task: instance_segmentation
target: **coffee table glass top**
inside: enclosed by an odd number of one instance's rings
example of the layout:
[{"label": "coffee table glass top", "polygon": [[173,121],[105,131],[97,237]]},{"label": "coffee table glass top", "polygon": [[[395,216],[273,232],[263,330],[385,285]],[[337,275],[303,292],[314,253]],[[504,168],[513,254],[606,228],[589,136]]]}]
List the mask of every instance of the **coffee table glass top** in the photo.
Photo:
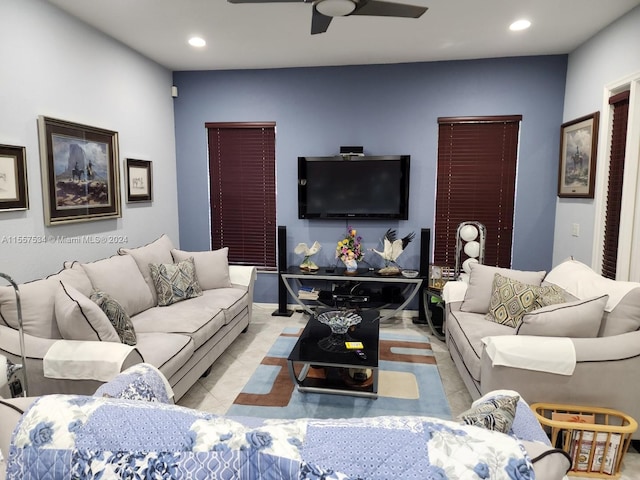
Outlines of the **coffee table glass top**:
[{"label": "coffee table glass top", "polygon": [[[332,333],[330,327],[319,322],[315,316],[311,317],[288,358],[289,361],[320,365],[357,367],[364,368],[378,368],[379,340],[379,312],[372,310],[365,310],[357,313],[363,318],[360,323],[349,328],[344,339]],[[344,341],[362,342],[364,356],[358,355],[356,351],[345,348],[333,348],[327,349],[327,344],[344,344]],[[318,309],[317,315],[330,309]]]}]

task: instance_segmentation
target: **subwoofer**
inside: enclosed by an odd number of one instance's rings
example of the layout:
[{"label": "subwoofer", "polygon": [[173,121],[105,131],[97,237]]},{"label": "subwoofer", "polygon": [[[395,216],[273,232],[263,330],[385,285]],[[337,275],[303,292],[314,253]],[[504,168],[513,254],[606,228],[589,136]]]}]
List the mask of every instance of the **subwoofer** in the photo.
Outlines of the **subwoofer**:
[{"label": "subwoofer", "polygon": [[422,228],[420,236],[420,250],[419,275],[424,280],[419,295],[419,312],[418,319],[413,322],[415,323],[427,323],[426,312],[427,305],[426,307],[424,300],[424,290],[427,288],[429,280],[430,260],[430,228]]},{"label": "subwoofer", "polygon": [[293,310],[287,309],[288,292],[284,284],[284,280],[281,275],[283,273],[287,271],[287,251],[286,230],[286,226],[277,226],[278,268],[278,309],[272,313],[272,316],[290,316],[293,314]]}]

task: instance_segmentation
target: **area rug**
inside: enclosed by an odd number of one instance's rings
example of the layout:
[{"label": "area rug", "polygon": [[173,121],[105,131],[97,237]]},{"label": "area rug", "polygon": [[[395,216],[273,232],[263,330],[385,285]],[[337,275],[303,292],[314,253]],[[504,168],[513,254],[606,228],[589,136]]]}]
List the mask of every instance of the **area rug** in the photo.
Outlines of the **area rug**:
[{"label": "area rug", "polygon": [[428,337],[421,335],[406,335],[382,331],[380,335],[380,363],[378,398],[374,399],[332,394],[304,393],[297,391],[287,369],[287,358],[302,330],[295,328],[286,328],[276,341],[228,411],[226,415],[272,418],[345,418],[390,415],[411,415],[432,416],[444,419],[451,419],[451,413]]}]

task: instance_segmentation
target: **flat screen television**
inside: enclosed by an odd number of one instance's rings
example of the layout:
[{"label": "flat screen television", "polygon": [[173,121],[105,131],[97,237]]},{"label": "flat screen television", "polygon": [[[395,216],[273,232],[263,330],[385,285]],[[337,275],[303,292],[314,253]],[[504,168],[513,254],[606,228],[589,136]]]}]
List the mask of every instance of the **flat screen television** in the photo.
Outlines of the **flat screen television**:
[{"label": "flat screen television", "polygon": [[400,156],[365,156],[344,158],[340,156],[332,157],[298,157],[298,216],[302,219],[329,219],[352,218],[387,219],[408,220],[410,155]]}]

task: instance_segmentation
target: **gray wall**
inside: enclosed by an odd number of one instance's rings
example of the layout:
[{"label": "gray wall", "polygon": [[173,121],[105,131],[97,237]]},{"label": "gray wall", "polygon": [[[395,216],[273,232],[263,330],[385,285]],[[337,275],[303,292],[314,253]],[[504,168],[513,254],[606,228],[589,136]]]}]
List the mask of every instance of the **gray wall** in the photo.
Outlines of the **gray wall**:
[{"label": "gray wall", "polygon": [[[26,147],[30,210],[15,212],[0,212],[0,271],[10,275],[18,282],[34,279],[59,270],[64,260],[93,260],[112,255],[122,245],[136,246],[149,242],[166,231],[178,245],[178,229],[173,107],[170,72],[102,34],[70,17],[46,2],[37,0],[1,0],[0,57],[2,64],[0,79],[0,143]],[[39,114],[116,131],[119,135],[123,218],[45,227],[44,222],[37,123]],[[123,163],[127,157],[153,161],[154,202],[135,205],[125,204]],[[43,243],[16,243],[20,238],[34,236],[46,238],[50,236],[70,238],[86,235],[97,236],[106,243],[92,244],[69,244],[51,241]],[[112,242],[110,236],[126,237],[126,242]]]},{"label": "gray wall", "polygon": [[[521,269],[547,269],[551,267],[557,178],[557,154],[565,83],[566,55],[408,64],[240,71],[174,72],[174,82],[180,90],[175,106],[180,232],[183,248],[196,250],[209,248],[209,192],[205,122],[226,121],[276,121],[277,199],[277,223],[288,227],[287,235],[289,264],[297,264],[301,259],[292,252],[297,243],[319,241],[324,247],[315,262],[325,265],[332,262],[335,245],[348,225],[343,221],[298,220],[297,215],[297,156],[338,154],[340,145],[363,145],[368,155],[407,154],[412,156],[409,221],[358,221],[352,223],[363,237],[366,248],[377,247],[386,228],[395,227],[401,235],[427,227],[433,229],[438,116],[455,116],[522,114],[513,251],[513,267]],[[258,280],[256,301],[276,302],[275,275],[262,274]],[[405,267],[417,267],[419,241],[410,245],[399,261]],[[378,260],[372,252],[366,258]]]},{"label": "gray wall", "polygon": [[[568,66],[563,117],[564,122],[598,111],[603,112],[603,97],[605,85],[618,81],[633,74],[640,75],[640,7],[637,7],[594,37],[570,54]],[[591,264],[595,231],[596,203],[595,199],[569,199],[563,198],[557,200],[553,261],[554,265],[571,256],[587,264]],[[580,237],[571,236],[571,226],[574,222],[580,225]],[[601,124],[599,142],[604,142],[608,131],[607,125]],[[605,162],[607,158],[598,158],[597,162]],[[596,189],[596,195],[605,193]]]}]

